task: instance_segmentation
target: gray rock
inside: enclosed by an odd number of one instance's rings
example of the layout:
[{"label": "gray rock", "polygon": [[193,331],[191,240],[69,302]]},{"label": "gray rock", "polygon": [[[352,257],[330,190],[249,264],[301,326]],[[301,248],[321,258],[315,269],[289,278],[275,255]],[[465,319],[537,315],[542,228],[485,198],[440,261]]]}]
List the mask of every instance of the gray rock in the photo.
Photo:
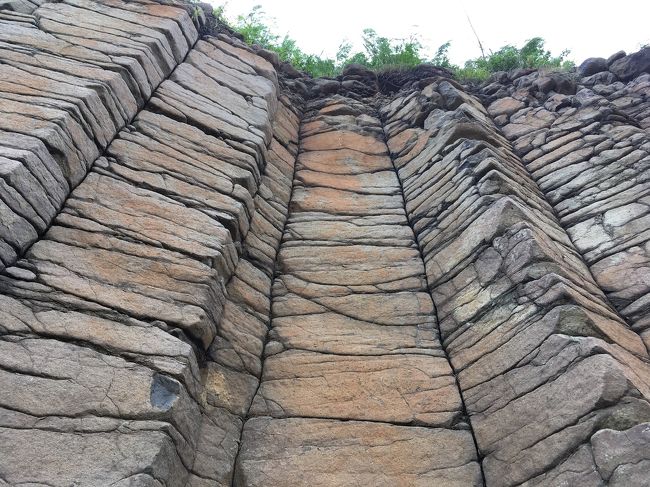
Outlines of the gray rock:
[{"label": "gray rock", "polygon": [[276,52],[261,48],[256,51],[256,54],[265,59],[273,65],[277,69],[280,65],[280,60],[279,56]]},{"label": "gray rock", "polygon": [[455,86],[451,83],[447,81],[442,81],[438,86],[438,91],[441,95],[444,106],[447,110],[453,110],[459,107],[463,102],[463,96]]},{"label": "gray rock", "polygon": [[577,87],[576,81],[567,75],[554,75],[555,84],[554,91],[560,94],[568,95],[572,95],[576,93]]},{"label": "gray rock", "polygon": [[343,70],[342,75],[344,78],[352,76],[371,77],[375,76],[375,73],[367,67],[360,64],[353,63],[347,65]]},{"label": "gray rock", "polygon": [[620,80],[625,82],[635,78],[641,74],[650,72],[650,47],[646,47],[637,52],[621,58],[615,61],[609,66],[609,70],[617,76]]},{"label": "gray rock", "polygon": [[341,84],[338,80],[318,78],[313,81],[312,89],[313,93],[317,96],[325,96],[337,93],[341,85]]},{"label": "gray rock", "polygon": [[626,430],[618,431],[608,429],[597,432],[591,440],[594,458],[600,472],[609,480],[608,485],[619,486],[641,487],[647,484],[650,467],[650,423],[643,423]]},{"label": "gray rock", "polygon": [[607,67],[611,66],[614,62],[626,56],[626,52],[622,50],[619,51],[613,54],[608,58],[607,59]]},{"label": "gray rock", "polygon": [[578,68],[578,74],[582,77],[587,77],[600,72],[607,70],[608,66],[608,62],[606,59],[599,57],[595,57],[586,59]]},{"label": "gray rock", "polygon": [[13,485],[203,487],[229,486],[450,485],[645,485],[649,476],[650,386],[650,105],[643,53],[587,60],[577,72],[529,69],[495,74],[487,84],[466,87],[445,70],[426,65],[375,73],[362,65],[349,65],[338,79],[312,79],[268,52],[227,33],[197,38],[210,18],[182,1],[0,0],[0,264],[0,342],[0,483]]},{"label": "gray rock", "polygon": [[289,78],[294,79],[303,77],[303,74],[294,67],[291,63],[285,61],[280,64],[280,70],[283,74]]},{"label": "gray rock", "polygon": [[603,71],[590,76],[585,77],[579,82],[586,86],[593,86],[599,84],[609,85],[616,82],[618,79],[614,73],[607,71]]},{"label": "gray rock", "polygon": [[556,81],[552,77],[546,76],[538,78],[534,83],[534,86],[542,93],[546,94],[555,89],[556,85]]}]

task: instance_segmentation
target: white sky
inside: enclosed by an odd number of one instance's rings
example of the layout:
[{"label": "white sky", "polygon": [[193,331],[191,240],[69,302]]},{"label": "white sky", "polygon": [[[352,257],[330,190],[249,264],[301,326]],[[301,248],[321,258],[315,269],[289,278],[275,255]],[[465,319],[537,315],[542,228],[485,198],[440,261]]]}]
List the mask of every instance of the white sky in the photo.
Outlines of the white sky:
[{"label": "white sky", "polygon": [[[432,56],[438,46],[447,41],[452,41],[449,53],[452,63],[461,64],[466,60],[480,55],[477,42],[466,18],[468,14],[486,50],[496,50],[506,44],[522,45],[529,38],[541,35],[546,41],[546,48],[556,55],[566,48],[571,50],[569,58],[579,63],[588,57],[597,56],[606,57],[621,49],[631,53],[644,44],[650,44],[650,0],[619,0],[615,2],[564,0],[548,0],[541,2],[502,0],[452,0],[438,1],[392,0],[328,0],[322,1],[252,0],[229,0],[226,4],[226,18],[234,19],[239,14],[249,13],[254,5],[260,4],[268,17],[275,19],[275,33],[283,35],[287,32],[304,52],[333,57],[342,40],[346,39],[359,47],[363,28],[374,28],[379,35],[391,38],[403,38],[416,33],[427,48],[424,53],[428,57]],[[209,0],[214,6],[224,4],[224,0]]]}]

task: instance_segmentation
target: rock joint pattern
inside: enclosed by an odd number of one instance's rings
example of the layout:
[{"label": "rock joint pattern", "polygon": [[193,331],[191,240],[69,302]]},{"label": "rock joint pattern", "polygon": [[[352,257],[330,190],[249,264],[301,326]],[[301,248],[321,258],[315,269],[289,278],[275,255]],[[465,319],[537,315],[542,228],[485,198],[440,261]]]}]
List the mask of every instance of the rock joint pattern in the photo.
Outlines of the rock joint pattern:
[{"label": "rock joint pattern", "polygon": [[311,79],[224,30],[208,32],[214,21],[199,7],[180,1],[0,0],[0,481],[1,485],[210,487],[217,486],[645,486],[650,476],[650,278],[649,253],[650,50],[586,60],[575,73],[524,71],[497,74],[480,86],[461,86],[445,70],[424,65],[409,72],[376,74],[354,64],[337,79]]}]

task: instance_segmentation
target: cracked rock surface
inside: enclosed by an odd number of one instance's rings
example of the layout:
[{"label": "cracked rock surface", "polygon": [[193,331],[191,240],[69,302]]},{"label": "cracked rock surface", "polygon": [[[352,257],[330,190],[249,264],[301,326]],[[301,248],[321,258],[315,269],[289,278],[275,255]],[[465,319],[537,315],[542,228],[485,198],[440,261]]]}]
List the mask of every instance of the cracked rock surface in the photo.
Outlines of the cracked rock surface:
[{"label": "cracked rock surface", "polygon": [[481,86],[462,86],[441,69],[423,66],[408,72],[376,74],[355,64],[336,79],[311,80],[214,25],[202,7],[179,0],[6,0],[0,2],[0,485],[209,487],[282,486],[646,486],[650,477],[650,273],[649,256],[650,50],[586,60],[575,73],[532,71],[498,73]]},{"label": "cracked rock surface", "polygon": [[[308,104],[303,117],[290,211],[278,257],[278,265],[273,287],[272,315],[260,383],[247,415],[235,473],[235,485],[280,485],[289,475],[294,485],[481,485],[482,479],[472,435],[468,428],[458,385],[440,342],[433,303],[427,290],[423,262],[404,210],[401,188],[386,147],[380,122],[371,106],[339,95]],[[438,451],[444,443],[445,455],[424,453]]]}]

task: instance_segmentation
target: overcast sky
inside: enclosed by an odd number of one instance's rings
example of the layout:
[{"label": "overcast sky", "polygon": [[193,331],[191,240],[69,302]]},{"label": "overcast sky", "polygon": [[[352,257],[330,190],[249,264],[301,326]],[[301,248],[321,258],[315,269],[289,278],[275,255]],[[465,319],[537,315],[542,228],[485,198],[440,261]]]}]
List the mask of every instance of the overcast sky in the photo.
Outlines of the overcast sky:
[{"label": "overcast sky", "polygon": [[[394,0],[389,2],[381,0],[328,0],[319,2],[276,0],[231,0],[226,3],[226,17],[235,19],[238,14],[249,13],[254,5],[261,5],[268,16],[275,19],[275,33],[282,35],[288,33],[305,52],[333,57],[340,43],[346,39],[360,48],[360,36],[363,28],[374,28],[380,35],[392,38],[403,38],[416,33],[428,48],[425,54],[431,57],[438,46],[447,41],[452,41],[449,53],[452,62],[459,64],[481,54],[467,19],[468,14],[486,50],[495,50],[506,44],[520,45],[531,37],[540,36],[546,40],[546,47],[556,54],[567,48],[571,50],[569,58],[579,63],[587,57],[598,56],[606,57],[621,49],[632,52],[644,44],[650,44],[650,0],[619,0],[615,2],[592,2],[572,0],[548,0],[541,2],[498,0],[456,0],[436,1]],[[214,5],[222,5],[225,1],[211,0]]]}]

